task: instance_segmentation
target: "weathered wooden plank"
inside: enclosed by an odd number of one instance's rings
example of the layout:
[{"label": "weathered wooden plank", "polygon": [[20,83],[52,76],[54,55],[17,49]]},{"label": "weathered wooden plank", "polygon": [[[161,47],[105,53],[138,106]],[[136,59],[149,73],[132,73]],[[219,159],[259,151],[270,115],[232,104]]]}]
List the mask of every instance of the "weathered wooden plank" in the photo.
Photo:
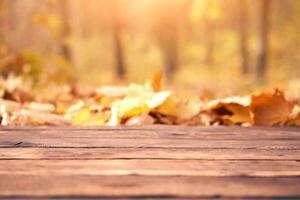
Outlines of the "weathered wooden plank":
[{"label": "weathered wooden plank", "polygon": [[277,161],[255,160],[173,160],[159,160],[153,159],[127,160],[121,159],[123,160],[87,160],[83,161],[73,160],[0,160],[0,175],[35,175],[37,174],[41,176],[46,175],[129,175],[133,174],[138,175],[155,175],[166,176],[170,175],[187,176],[300,176],[300,161]]},{"label": "weathered wooden plank", "polygon": [[20,132],[0,132],[0,141],[9,137],[28,138],[28,137],[33,138],[47,137],[56,138],[68,137],[79,138],[112,138],[129,139],[134,138],[139,139],[156,138],[169,139],[167,138],[186,139],[192,139],[190,138],[205,140],[267,140],[300,140],[300,133],[286,133],[286,134],[279,132],[272,133],[252,132],[247,133],[223,132],[212,133],[208,132],[192,132],[158,131],[127,131],[129,132],[108,131],[104,132],[104,131],[97,132],[97,131],[92,132],[90,131],[85,132],[83,131],[65,131],[62,130],[58,131],[42,131]]},{"label": "weathered wooden plank", "polygon": [[93,138],[59,137],[54,138],[45,136],[46,137],[40,136],[40,138],[36,138],[3,137],[0,141],[0,147],[74,147],[107,147],[105,148],[112,147],[116,148],[125,147],[138,147],[177,148],[222,148],[235,148],[239,149],[244,148],[253,148],[274,149],[278,148],[287,149],[300,149],[300,141],[298,140],[230,140],[199,140],[191,138],[192,139],[182,139],[170,138],[166,139],[162,138],[151,138],[143,139],[139,138],[135,139],[107,138]]},{"label": "weathered wooden plank", "polygon": [[62,175],[49,175],[44,176],[30,175],[1,175],[0,182],[0,193],[2,197],[20,196],[24,197],[28,196],[35,197],[41,196],[64,197],[78,196],[83,197],[158,197],[166,197],[170,196],[179,197],[239,197],[245,198],[250,197],[300,197],[300,181],[299,177],[208,177],[186,176],[169,176],[165,177],[157,176],[104,176],[74,175],[70,176]]},{"label": "weathered wooden plank", "polygon": [[47,129],[37,128],[29,129],[25,130],[21,129],[0,129],[0,141],[4,138],[11,137],[16,137],[25,138],[29,137],[34,138],[43,136],[44,137],[50,137],[55,138],[59,137],[88,138],[132,138],[170,138],[187,139],[192,138],[212,140],[227,140],[231,140],[235,139],[240,140],[269,140],[267,139],[276,140],[300,140],[300,131],[286,131],[281,130],[281,128],[277,129],[262,129],[262,130],[254,128],[228,128],[210,129],[205,127],[203,128],[187,128],[187,130],[165,129],[155,129],[151,130],[149,129],[144,130],[136,129],[126,129],[128,128],[120,129],[110,128],[102,129],[77,128],[69,129],[68,128],[62,129],[55,129],[51,128]]},{"label": "weathered wooden plank", "polygon": [[183,197],[229,197],[245,198],[258,197],[300,197],[300,158],[300,128],[272,128],[258,127],[246,128],[232,127],[228,128],[220,127],[187,127],[151,126],[149,127],[106,127],[90,128],[74,127],[10,128],[0,128],[0,174],[0,197],[68,197],[166,197],[170,196],[178,198]]},{"label": "weathered wooden plank", "polygon": [[300,160],[300,149],[283,149],[279,148],[275,149],[230,149],[228,148],[218,149],[184,148],[75,148],[24,148],[21,147],[17,148],[0,148],[0,159],[37,159],[62,160],[66,159],[71,160],[103,159],[149,159],[153,158],[158,159],[194,159],[235,160]]},{"label": "weathered wooden plank", "polygon": [[237,131],[242,129],[246,130],[263,131],[280,131],[289,132],[293,131],[295,132],[299,132],[300,127],[286,126],[277,126],[273,127],[267,126],[254,126],[250,127],[230,126],[194,126],[190,126],[158,125],[145,125],[141,126],[112,126],[114,127],[108,126],[37,126],[21,126],[11,127],[13,126],[5,127],[1,127],[1,130],[33,130],[31,129],[40,130],[75,130],[73,129],[80,130],[102,131],[113,130],[123,131],[134,130],[140,130],[144,131],[151,130],[151,131],[156,130],[174,130],[189,131],[193,130],[200,131],[205,131],[220,132],[220,130],[224,131],[228,130],[229,131]]}]

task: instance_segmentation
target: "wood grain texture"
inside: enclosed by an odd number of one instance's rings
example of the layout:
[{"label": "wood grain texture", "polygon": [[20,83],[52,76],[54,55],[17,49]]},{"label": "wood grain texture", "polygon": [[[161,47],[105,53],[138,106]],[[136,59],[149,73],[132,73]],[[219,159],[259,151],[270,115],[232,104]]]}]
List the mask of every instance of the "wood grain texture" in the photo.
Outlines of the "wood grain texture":
[{"label": "wood grain texture", "polygon": [[230,140],[204,140],[193,138],[186,139],[174,138],[132,138],[128,139],[118,138],[86,138],[68,137],[64,136],[60,137],[43,136],[27,137],[14,137],[13,135],[1,137],[0,142],[0,147],[40,147],[44,148],[67,147],[77,148],[78,147],[94,148],[98,147],[105,148],[122,148],[120,147],[128,148],[137,147],[142,148],[146,147],[155,148],[230,148],[243,149],[247,148],[272,149],[291,149],[300,150],[300,140],[238,140],[234,139]]},{"label": "wood grain texture", "polygon": [[204,127],[184,127],[168,126],[164,127],[158,126],[158,128],[155,126],[150,129],[138,127],[120,128],[94,128],[96,129],[88,128],[78,128],[56,127],[58,128],[49,127],[48,129],[44,128],[0,128],[0,139],[4,139],[10,136],[24,138],[31,137],[29,138],[50,137],[55,138],[59,137],[86,138],[119,138],[128,139],[132,138],[136,139],[155,138],[162,138],[169,139],[167,138],[188,139],[194,138],[205,140],[261,140],[300,140],[300,128],[288,128],[284,127],[280,128],[270,128],[262,127],[261,129],[255,128],[244,128],[228,127],[224,128]]},{"label": "wood grain texture", "polygon": [[42,159],[53,160],[84,160],[107,159],[161,159],[172,160],[177,159],[186,160],[195,159],[218,160],[300,160],[300,150],[289,148],[273,148],[261,149],[253,148],[249,149],[223,148],[210,149],[196,148],[41,148],[20,147],[16,148],[0,148],[0,159],[5,160],[38,160]]},{"label": "wood grain texture", "polygon": [[47,176],[31,175],[2,175],[0,181],[0,193],[3,197],[24,196],[36,197],[41,196],[49,196],[62,197],[66,196],[111,197],[166,197],[170,196],[183,197],[270,197],[300,197],[300,183],[298,177],[213,177],[179,176],[137,176],[133,175],[129,176],[109,176],[87,175],[76,175],[68,176],[64,175],[60,176],[54,175]]},{"label": "wood grain texture", "polygon": [[112,126],[114,127],[108,126],[66,126],[34,126],[30,127],[30,126],[2,127],[1,130],[31,130],[29,131],[36,130],[81,130],[104,131],[108,131],[121,130],[125,131],[134,130],[140,130],[144,131],[151,130],[149,131],[170,130],[180,130],[185,132],[189,132],[192,130],[210,131],[215,132],[231,132],[236,131],[238,132],[242,130],[255,131],[268,131],[266,132],[274,131],[272,132],[280,131],[289,132],[294,131],[298,133],[299,127],[285,126],[269,127],[271,126],[254,126],[250,127],[230,126],[183,126],[163,125],[145,125],[141,126]]},{"label": "wood grain texture", "polygon": [[300,162],[296,161],[281,161],[243,160],[217,160],[166,160],[145,159],[141,160],[86,160],[84,161],[72,160],[10,160],[0,161],[0,175],[4,175],[8,174],[13,175],[33,175],[38,174],[42,176],[45,175],[129,175],[133,174],[138,175],[147,175],[152,176],[154,175],[167,176],[171,175],[176,176],[300,176]]},{"label": "wood grain texture", "polygon": [[13,127],[0,129],[0,198],[23,198],[27,199],[38,198],[44,199],[53,198],[91,198],[104,197],[108,199],[115,198],[182,198],[220,198],[224,199],[239,198],[245,199],[268,198],[300,198],[300,129],[289,127],[253,127],[249,128],[231,127],[193,127],[171,126],[147,126],[143,127],[38,127]]}]

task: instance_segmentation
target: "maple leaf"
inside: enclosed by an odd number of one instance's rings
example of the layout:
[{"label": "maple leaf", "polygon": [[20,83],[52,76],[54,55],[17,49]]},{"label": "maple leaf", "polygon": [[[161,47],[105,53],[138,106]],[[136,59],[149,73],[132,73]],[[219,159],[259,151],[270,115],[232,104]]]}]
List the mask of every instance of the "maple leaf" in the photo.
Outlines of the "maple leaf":
[{"label": "maple leaf", "polygon": [[277,125],[283,125],[288,119],[291,112],[291,106],[287,100],[286,100],[284,95],[282,91],[277,90],[272,94],[264,93],[257,95],[253,95],[251,99],[251,110],[253,114],[253,118],[255,126],[256,125],[264,125],[268,126]]}]

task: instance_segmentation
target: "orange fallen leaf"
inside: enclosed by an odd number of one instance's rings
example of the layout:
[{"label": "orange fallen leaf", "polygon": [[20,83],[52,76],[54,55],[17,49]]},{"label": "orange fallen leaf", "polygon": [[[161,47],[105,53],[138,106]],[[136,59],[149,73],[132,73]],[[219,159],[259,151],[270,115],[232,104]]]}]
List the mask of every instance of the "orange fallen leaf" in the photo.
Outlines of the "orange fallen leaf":
[{"label": "orange fallen leaf", "polygon": [[283,92],[276,90],[274,94],[271,94],[263,93],[259,95],[253,95],[251,99],[251,110],[253,114],[253,118],[255,126],[256,125],[264,125],[268,126],[277,125],[283,125],[288,119],[291,112],[291,106],[284,96]]},{"label": "orange fallen leaf", "polygon": [[163,89],[162,84],[162,73],[157,73],[157,75],[156,73],[152,79],[152,87],[155,92],[161,91]]},{"label": "orange fallen leaf", "polygon": [[241,124],[248,123],[246,124],[252,123],[252,118],[250,109],[251,99],[248,95],[244,97],[233,97],[221,99],[214,100],[209,102],[206,108],[206,111],[209,111],[213,113],[216,118],[217,119],[221,120],[225,124]]}]

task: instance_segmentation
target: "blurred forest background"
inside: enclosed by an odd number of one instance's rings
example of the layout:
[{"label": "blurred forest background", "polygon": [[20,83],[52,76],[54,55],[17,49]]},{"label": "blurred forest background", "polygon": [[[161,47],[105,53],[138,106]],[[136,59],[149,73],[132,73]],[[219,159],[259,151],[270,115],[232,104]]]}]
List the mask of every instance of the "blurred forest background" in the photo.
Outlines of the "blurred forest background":
[{"label": "blurred forest background", "polygon": [[110,84],[135,81],[142,82],[158,72],[163,72],[170,85],[193,87],[232,88],[242,90],[250,90],[263,85],[279,86],[296,83],[300,76],[300,0],[134,0],[0,0],[0,70],[3,77],[11,73],[18,74],[29,78],[33,84],[40,85],[52,83],[67,83],[78,82],[86,84]]}]

